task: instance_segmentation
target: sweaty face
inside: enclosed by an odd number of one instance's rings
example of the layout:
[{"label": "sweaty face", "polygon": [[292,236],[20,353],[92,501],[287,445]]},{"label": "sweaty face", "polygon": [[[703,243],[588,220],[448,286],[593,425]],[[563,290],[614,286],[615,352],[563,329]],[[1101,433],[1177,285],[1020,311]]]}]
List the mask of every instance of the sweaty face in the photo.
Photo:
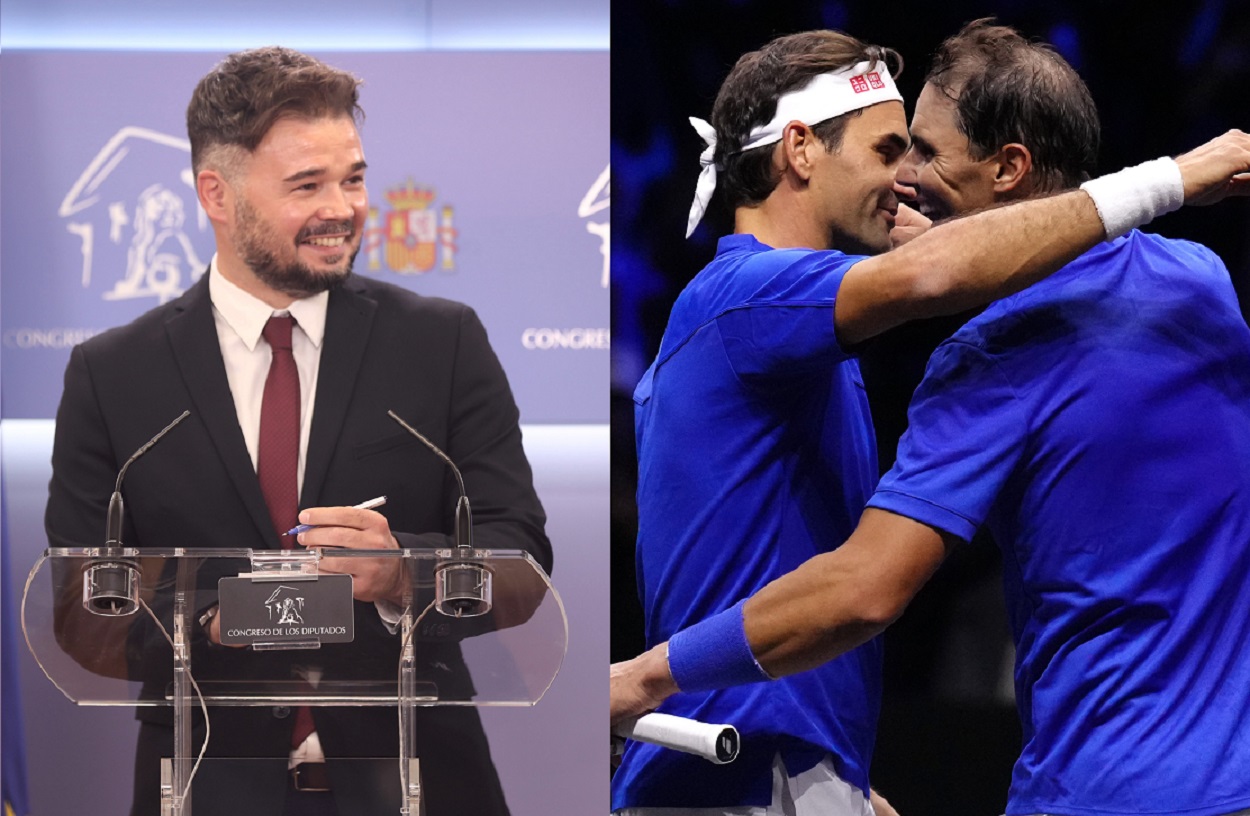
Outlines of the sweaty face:
[{"label": "sweaty face", "polygon": [[882,102],[864,109],[859,116],[849,116],[840,149],[819,157],[819,166],[812,174],[811,185],[824,222],[829,225],[830,247],[853,253],[874,254],[890,249],[889,232],[893,225],[898,203],[893,187],[896,169],[908,145],[904,110],[901,102]]},{"label": "sweaty face", "polygon": [[233,214],[233,243],[236,252],[261,285],[297,299],[332,288],[348,275],[360,246],[368,205],[364,179],[365,161],[355,123],[348,117],[309,120],[289,117],[278,120],[245,163]]},{"label": "sweaty face", "polygon": [[956,104],[933,85],[926,84],[917,101],[911,127],[911,146],[898,169],[897,182],[915,192],[915,201],[906,201],[930,219],[939,220],[989,206],[994,203],[994,180],[995,168],[992,156],[978,161],[971,156],[969,139],[958,130]]}]

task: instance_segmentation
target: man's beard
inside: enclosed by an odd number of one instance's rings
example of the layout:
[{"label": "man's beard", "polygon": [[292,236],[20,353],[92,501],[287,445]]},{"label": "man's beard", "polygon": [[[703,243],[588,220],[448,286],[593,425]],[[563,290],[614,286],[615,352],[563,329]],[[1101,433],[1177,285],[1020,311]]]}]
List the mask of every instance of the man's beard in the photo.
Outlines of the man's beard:
[{"label": "man's beard", "polygon": [[236,221],[238,225],[236,247],[245,263],[260,282],[271,289],[297,299],[302,299],[340,286],[350,273],[360,247],[350,248],[350,237],[343,244],[343,252],[352,251],[344,268],[318,273],[298,259],[298,246],[302,241],[320,234],[354,234],[354,224],[350,221],[324,223],[313,229],[304,228],[296,237],[292,250],[293,256],[289,262],[280,262],[272,246],[274,232],[244,198],[239,197],[236,207]]}]

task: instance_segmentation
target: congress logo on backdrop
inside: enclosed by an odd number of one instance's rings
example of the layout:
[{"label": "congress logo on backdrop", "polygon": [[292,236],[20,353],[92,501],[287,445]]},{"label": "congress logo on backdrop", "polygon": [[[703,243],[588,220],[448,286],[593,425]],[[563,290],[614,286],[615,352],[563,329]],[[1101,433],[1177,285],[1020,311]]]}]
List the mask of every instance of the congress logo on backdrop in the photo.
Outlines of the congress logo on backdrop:
[{"label": "congress logo on backdrop", "polygon": [[[601,288],[608,288],[610,283],[610,220],[605,212],[610,206],[610,164],[599,175],[584,194],[577,208],[577,218],[586,219],[585,230],[600,239],[599,245],[601,260],[597,270]],[[522,331],[521,339],[522,347],[530,351],[581,350],[610,350],[611,329],[580,326],[569,328],[548,327],[528,327]],[[599,220],[591,220],[592,216],[598,216]]]},{"label": "congress logo on backdrop", "polygon": [[447,204],[437,205],[435,189],[416,185],[410,177],[404,185],[385,189],[384,196],[389,205],[384,212],[375,207],[370,209],[366,226],[364,243],[369,271],[378,271],[384,267],[397,274],[423,274],[437,267],[444,271],[454,271],[457,233],[453,225],[453,207]]},{"label": "congress logo on backdrop", "polygon": [[78,240],[81,257],[81,286],[99,292],[104,300],[151,298],[162,304],[178,296],[204,273],[213,243],[207,219],[199,207],[189,160],[190,146],[188,140],[140,127],[126,126],[109,139],[79,175],[57,210],[68,232]]},{"label": "congress logo on backdrop", "polygon": [[[590,187],[578,207],[578,217],[587,219],[610,207],[610,165],[608,165]],[[588,232],[600,238],[600,249],[602,260],[600,280],[602,288],[608,288],[610,281],[610,221],[605,214],[602,221],[587,221],[585,226]]]}]

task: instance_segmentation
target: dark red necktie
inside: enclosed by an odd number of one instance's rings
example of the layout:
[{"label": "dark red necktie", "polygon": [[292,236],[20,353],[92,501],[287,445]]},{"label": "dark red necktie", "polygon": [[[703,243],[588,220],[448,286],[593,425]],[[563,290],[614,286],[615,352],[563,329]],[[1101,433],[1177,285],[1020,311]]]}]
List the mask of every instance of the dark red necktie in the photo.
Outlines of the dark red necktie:
[{"label": "dark red necktie", "polygon": [[[292,549],[296,543],[294,537],[283,535],[298,523],[298,468],[300,429],[300,388],[298,372],[292,350],[292,330],[295,322],[293,317],[271,316],[262,332],[263,337],[272,349],[272,360],[263,391],[260,425],[257,473],[261,488],[269,510],[271,520],[284,549]],[[296,749],[315,729],[310,709],[306,706],[295,707],[295,721],[291,745]]]},{"label": "dark red necktie", "polygon": [[282,535],[298,523],[298,468],[300,425],[300,389],[298,373],[292,351],[292,333],[294,319],[290,317],[271,316],[261,334],[272,350],[272,358],[263,393],[260,423],[257,474],[272,522],[284,548],[294,547],[293,537]]}]

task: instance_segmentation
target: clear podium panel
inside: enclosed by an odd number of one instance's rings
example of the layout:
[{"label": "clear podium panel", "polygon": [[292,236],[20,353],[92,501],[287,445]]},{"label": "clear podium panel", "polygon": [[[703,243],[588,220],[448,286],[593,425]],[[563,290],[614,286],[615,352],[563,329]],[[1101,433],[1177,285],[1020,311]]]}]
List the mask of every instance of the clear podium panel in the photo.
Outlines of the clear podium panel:
[{"label": "clear podium panel", "polygon": [[[541,698],[559,670],[567,645],[567,622],[562,604],[545,573],[527,553],[513,550],[257,551],[242,549],[51,549],[32,568],[23,597],[22,626],[29,648],[45,674],[70,700],[83,705],[160,706],[176,704],[175,673],[185,671],[208,705],[395,705],[397,701],[421,705],[531,705]],[[386,575],[387,598],[358,597],[363,582],[343,576]],[[217,626],[226,645],[210,641],[207,629]]]}]

